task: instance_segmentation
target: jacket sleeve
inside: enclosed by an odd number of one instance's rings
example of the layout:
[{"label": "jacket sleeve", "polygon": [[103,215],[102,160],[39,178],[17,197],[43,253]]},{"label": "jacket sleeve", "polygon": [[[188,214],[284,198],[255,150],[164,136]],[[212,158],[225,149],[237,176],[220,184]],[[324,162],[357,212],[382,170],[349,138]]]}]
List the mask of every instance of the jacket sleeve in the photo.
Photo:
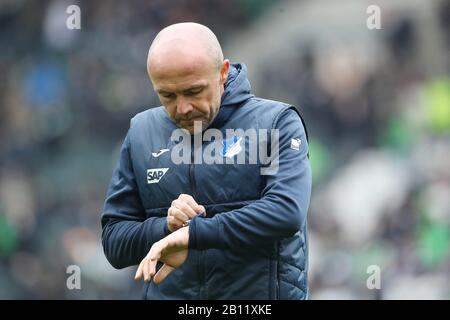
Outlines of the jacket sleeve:
[{"label": "jacket sleeve", "polygon": [[[267,244],[276,240],[291,237],[305,225],[310,200],[312,179],[308,155],[308,145],[306,137],[306,132],[300,117],[295,110],[287,109],[280,115],[275,126],[279,131],[279,169],[275,174],[266,176],[266,183],[261,195],[261,198],[242,208],[218,214],[211,218],[194,218],[189,227],[189,248],[196,249],[221,248],[229,249]],[[301,142],[298,151],[294,140],[299,138]]]},{"label": "jacket sleeve", "polygon": [[133,265],[139,264],[148,252],[154,242],[158,241],[167,235],[168,231],[166,223],[166,217],[152,217],[145,220],[145,211],[140,198],[135,176],[130,155],[130,151],[129,132],[121,148],[119,162],[115,169],[108,189],[101,219],[102,231],[102,243],[105,255],[112,266],[119,269]]}]

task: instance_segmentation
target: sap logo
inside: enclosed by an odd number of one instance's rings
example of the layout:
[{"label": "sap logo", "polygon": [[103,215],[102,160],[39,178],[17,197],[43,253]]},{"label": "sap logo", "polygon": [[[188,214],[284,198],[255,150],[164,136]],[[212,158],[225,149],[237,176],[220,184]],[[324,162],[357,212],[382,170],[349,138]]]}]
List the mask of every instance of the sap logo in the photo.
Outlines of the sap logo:
[{"label": "sap logo", "polygon": [[154,169],[148,169],[147,172],[147,183],[150,184],[154,183],[158,183],[168,170],[170,168],[156,168]]}]

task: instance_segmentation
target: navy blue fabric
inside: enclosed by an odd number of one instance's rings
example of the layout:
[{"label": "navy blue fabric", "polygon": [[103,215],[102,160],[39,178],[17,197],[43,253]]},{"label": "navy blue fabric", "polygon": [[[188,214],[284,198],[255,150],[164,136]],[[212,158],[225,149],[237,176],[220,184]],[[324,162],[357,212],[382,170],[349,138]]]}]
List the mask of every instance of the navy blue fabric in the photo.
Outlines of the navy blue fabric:
[{"label": "navy blue fabric", "polygon": [[[154,243],[169,234],[166,223],[167,211],[173,201],[182,193],[191,194],[197,202],[205,206],[207,216],[194,218],[189,227],[189,253],[186,262],[157,287],[153,282],[144,286],[142,295],[146,299],[304,299],[308,297],[307,275],[308,267],[307,218],[311,189],[311,171],[308,156],[308,142],[303,120],[294,107],[280,102],[257,98],[250,93],[250,84],[247,78],[245,64],[232,64],[218,114],[209,128],[215,128],[225,136],[227,129],[279,130],[279,170],[270,175],[261,175],[261,168],[264,164],[259,160],[255,163],[231,164],[184,163],[176,165],[170,160],[170,151],[156,158],[150,154],[165,148],[172,150],[181,141],[171,141],[171,134],[177,127],[168,117],[163,107],[149,109],[135,116],[123,144],[118,165],[114,172],[107,194],[102,216],[102,241],[106,257],[114,267],[121,268],[139,264]],[[158,183],[147,184],[147,169],[163,168],[168,169]],[[201,143],[203,148],[222,142],[212,140]],[[293,139],[301,139],[299,149],[292,145]],[[267,140],[259,143],[273,143],[269,134]],[[249,158],[249,148],[244,148],[245,156]],[[248,137],[244,137],[244,146],[248,141]]]}]

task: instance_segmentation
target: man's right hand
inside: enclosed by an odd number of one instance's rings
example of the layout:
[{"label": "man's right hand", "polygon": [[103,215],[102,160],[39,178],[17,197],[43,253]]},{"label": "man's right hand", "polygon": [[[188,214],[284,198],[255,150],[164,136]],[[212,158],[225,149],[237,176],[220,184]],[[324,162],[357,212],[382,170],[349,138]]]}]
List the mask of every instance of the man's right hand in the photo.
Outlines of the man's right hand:
[{"label": "man's right hand", "polygon": [[170,232],[176,231],[180,228],[189,220],[193,218],[200,213],[205,212],[206,215],[205,208],[197,203],[192,196],[185,194],[181,194],[178,198],[172,202],[171,206],[168,211],[167,222],[168,228]]}]

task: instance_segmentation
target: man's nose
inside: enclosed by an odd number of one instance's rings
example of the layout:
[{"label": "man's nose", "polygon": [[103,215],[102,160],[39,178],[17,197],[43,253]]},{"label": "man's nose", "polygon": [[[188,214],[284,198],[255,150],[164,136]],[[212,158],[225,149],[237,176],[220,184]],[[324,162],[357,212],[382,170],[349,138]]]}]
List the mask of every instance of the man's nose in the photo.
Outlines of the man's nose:
[{"label": "man's nose", "polygon": [[193,106],[191,105],[189,101],[183,98],[179,98],[177,102],[177,113],[182,114],[187,114],[193,110]]}]

